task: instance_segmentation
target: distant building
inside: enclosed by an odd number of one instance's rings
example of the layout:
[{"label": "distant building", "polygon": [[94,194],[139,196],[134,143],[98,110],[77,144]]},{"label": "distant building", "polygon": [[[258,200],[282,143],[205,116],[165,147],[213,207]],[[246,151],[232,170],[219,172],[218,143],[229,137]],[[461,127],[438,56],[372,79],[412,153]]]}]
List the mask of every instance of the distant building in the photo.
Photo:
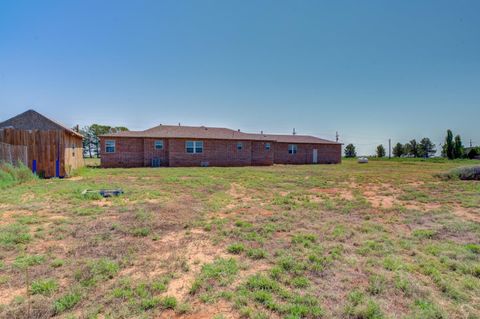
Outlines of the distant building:
[{"label": "distant building", "polygon": [[106,134],[100,137],[101,143],[101,167],[189,166],[238,166],[284,164],[332,164],[341,162],[341,143],[331,141],[311,136],[295,135],[251,134],[225,128],[209,127],[202,126],[198,127],[184,126],[161,125],[142,131],[129,131]]},{"label": "distant building", "polygon": [[25,165],[29,167],[40,176],[47,177],[63,177],[68,175],[71,171],[84,165],[83,156],[83,138],[81,134],[33,110],[27,111],[0,123],[0,143],[2,151],[0,154],[0,160],[9,161],[8,157],[12,158],[12,150],[18,149],[23,147],[26,151],[23,157],[22,161],[26,161]]}]

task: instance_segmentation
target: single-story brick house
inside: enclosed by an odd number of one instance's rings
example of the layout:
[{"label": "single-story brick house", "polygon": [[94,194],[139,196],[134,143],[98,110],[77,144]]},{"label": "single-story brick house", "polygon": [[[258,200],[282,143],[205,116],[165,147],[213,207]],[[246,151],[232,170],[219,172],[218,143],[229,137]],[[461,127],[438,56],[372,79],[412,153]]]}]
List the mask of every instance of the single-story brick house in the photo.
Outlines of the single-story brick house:
[{"label": "single-story brick house", "polygon": [[173,167],[190,166],[239,166],[285,164],[314,164],[318,163],[331,164],[341,162],[341,144],[311,136],[290,135],[251,134],[225,128],[160,125],[143,131],[128,131],[112,133],[100,136],[101,152],[101,167],[146,167],[169,166]]}]

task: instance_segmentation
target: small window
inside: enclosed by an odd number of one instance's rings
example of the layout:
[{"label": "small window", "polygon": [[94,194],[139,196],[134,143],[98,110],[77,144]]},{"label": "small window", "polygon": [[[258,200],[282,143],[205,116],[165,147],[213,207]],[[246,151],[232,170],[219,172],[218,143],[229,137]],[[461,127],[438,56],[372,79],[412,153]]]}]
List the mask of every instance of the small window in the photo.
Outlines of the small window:
[{"label": "small window", "polygon": [[203,151],[203,142],[201,141],[196,141],[195,144],[195,153],[202,153]]},{"label": "small window", "polygon": [[185,148],[186,146],[186,152],[189,153],[195,154],[196,153],[202,153],[203,151],[203,142],[201,141],[186,141]]},{"label": "small window", "polygon": [[154,142],[154,148],[157,150],[162,150],[163,148],[163,140],[158,140]]},{"label": "small window", "polygon": [[288,150],[289,154],[296,154],[297,152],[297,145],[295,144],[289,144],[288,146]]},{"label": "small window", "polygon": [[236,144],[237,150],[242,150],[243,146],[243,143],[241,142],[237,142],[237,146]]},{"label": "small window", "polygon": [[115,153],[115,141],[113,140],[107,140],[105,144],[105,149],[106,153]]},{"label": "small window", "polygon": [[266,150],[270,150],[271,146],[271,144],[269,143],[265,143],[265,148]]}]

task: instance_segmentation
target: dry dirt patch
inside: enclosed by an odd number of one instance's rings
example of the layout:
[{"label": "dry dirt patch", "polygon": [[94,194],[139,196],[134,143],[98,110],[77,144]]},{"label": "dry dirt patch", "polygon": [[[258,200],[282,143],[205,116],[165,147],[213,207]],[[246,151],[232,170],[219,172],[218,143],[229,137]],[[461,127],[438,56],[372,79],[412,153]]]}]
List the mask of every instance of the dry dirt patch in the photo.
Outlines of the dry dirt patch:
[{"label": "dry dirt patch", "polygon": [[346,189],[334,188],[313,188],[309,190],[310,192],[316,195],[323,195],[329,197],[339,197],[342,199],[348,200],[352,200],[355,198],[354,197],[351,191]]}]

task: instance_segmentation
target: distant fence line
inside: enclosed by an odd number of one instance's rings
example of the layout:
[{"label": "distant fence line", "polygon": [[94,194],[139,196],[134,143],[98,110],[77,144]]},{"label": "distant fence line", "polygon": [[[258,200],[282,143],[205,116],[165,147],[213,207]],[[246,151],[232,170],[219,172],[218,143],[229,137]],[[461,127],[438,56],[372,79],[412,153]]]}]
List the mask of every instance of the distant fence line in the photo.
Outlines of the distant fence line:
[{"label": "distant fence line", "polygon": [[27,146],[23,145],[13,145],[5,143],[0,143],[0,162],[10,163],[11,164],[17,166],[21,163],[27,165],[28,161],[28,150]]}]

